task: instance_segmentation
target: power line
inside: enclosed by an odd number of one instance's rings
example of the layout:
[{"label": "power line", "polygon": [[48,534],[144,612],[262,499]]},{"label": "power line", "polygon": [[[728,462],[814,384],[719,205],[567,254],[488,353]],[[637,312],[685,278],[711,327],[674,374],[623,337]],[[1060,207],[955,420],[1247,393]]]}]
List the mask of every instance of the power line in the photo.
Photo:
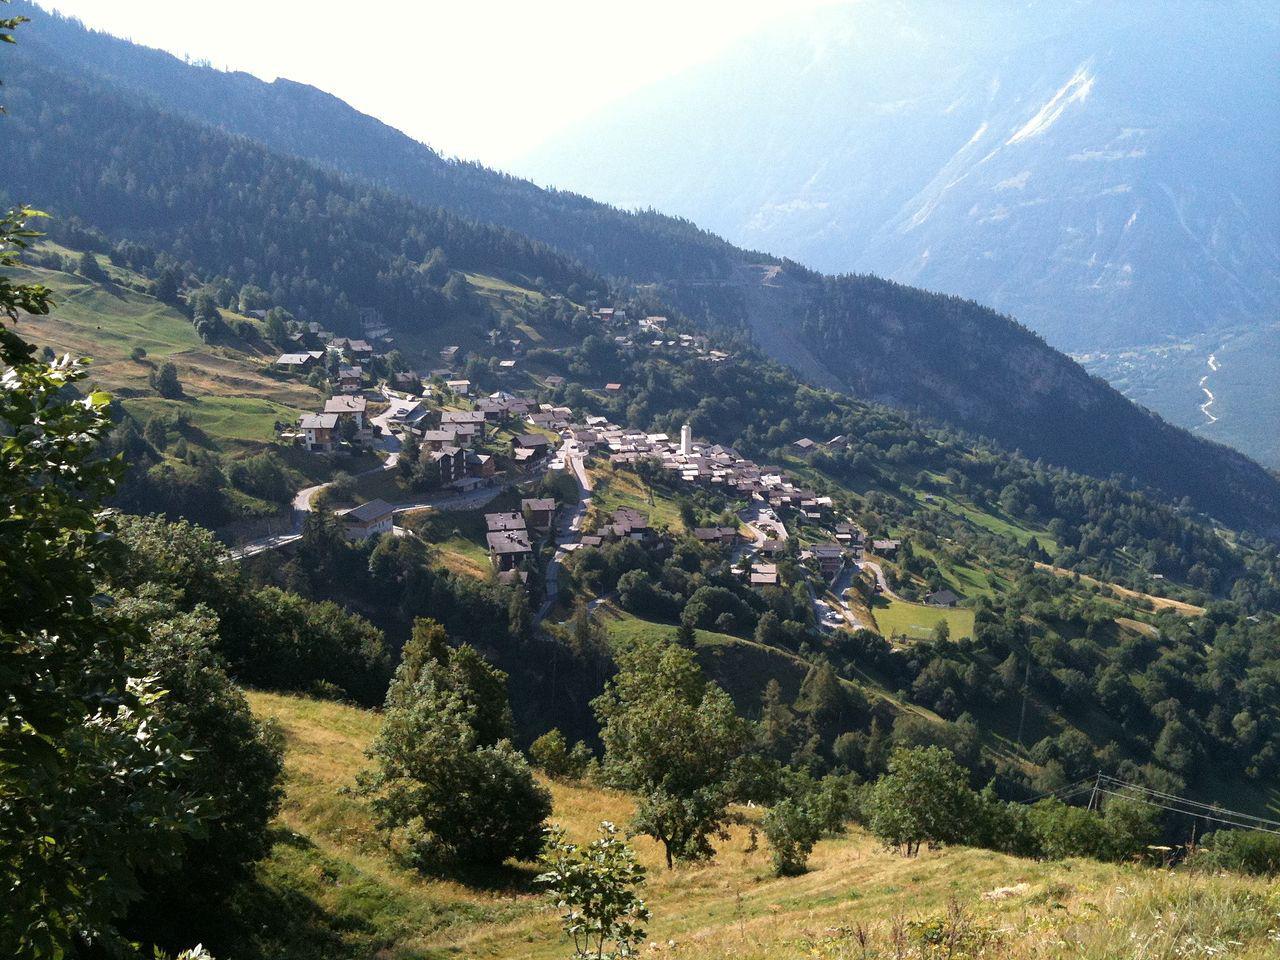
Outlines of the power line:
[{"label": "power line", "polygon": [[1187,798],[1177,796],[1105,775],[1099,775],[1100,782],[1105,781],[1107,785],[1130,791],[1127,795],[1134,799],[1139,799],[1157,806],[1165,805],[1146,798],[1156,797],[1171,804],[1198,809],[1178,811],[1191,816],[1202,816],[1208,819],[1221,819],[1213,815],[1219,814],[1243,821],[1248,821],[1252,824],[1250,828],[1280,834],[1280,822],[1234,810],[1214,804],[1207,804]]},{"label": "power line", "polygon": [[1242,823],[1238,821],[1172,806],[1154,801],[1143,797],[1099,787],[1099,793],[1124,799],[1128,799],[1176,813],[1201,819],[1210,820],[1236,828],[1273,834],[1280,836],[1280,830],[1273,829]]}]

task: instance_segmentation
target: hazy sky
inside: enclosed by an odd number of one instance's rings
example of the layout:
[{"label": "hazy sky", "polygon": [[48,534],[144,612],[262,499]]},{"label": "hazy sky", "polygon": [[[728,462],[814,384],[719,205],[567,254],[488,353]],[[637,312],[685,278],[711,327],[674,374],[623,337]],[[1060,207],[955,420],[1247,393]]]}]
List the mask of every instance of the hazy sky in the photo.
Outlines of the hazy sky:
[{"label": "hazy sky", "polygon": [[44,0],[44,6],[81,18],[89,26],[221,67],[246,70],[268,80],[280,76],[315,85],[449,154],[504,167],[563,126],[650,82],[712,56],[730,42],[777,17],[841,0],[614,0],[362,0]]}]

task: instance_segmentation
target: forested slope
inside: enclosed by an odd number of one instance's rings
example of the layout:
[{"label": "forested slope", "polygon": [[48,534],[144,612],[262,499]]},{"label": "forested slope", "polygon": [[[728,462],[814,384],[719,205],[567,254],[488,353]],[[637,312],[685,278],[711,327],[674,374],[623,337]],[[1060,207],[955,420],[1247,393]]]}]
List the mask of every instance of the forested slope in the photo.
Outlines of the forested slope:
[{"label": "forested slope", "polygon": [[[381,232],[389,257],[418,258],[423,248],[465,233],[456,216],[419,209],[410,225],[389,192],[367,209],[361,206],[375,191],[345,183],[204,129],[186,128],[152,108],[159,105],[462,216],[503,225],[537,241],[502,240],[522,248],[515,259],[500,252],[492,233],[481,244],[486,269],[501,255],[506,268],[555,279],[573,268],[552,258],[537,242],[557,247],[595,272],[649,284],[696,320],[744,326],[763,302],[743,289],[745,265],[771,259],[736,248],[685,221],[651,212],[630,213],[442,156],[331,96],[303,85],[220,72],[96,33],[36,10],[28,53],[44,61],[10,96],[26,91],[64,121],[5,141],[12,184],[109,229],[143,234],[154,242],[235,265],[230,275],[289,276],[293,304],[345,306],[337,288],[368,250],[362,243],[349,253],[343,247],[353,223]],[[1247,458],[1166,424],[1138,407],[1012,320],[964,301],[866,278],[827,278],[786,263],[777,279],[804,289],[764,321],[781,328],[781,337],[822,358],[819,382],[837,382],[861,396],[910,408],[1076,470],[1134,477],[1175,497],[1185,497],[1229,524],[1275,533],[1280,527],[1280,483]],[[273,259],[225,242],[229,217],[248,222],[266,211],[257,205],[220,207],[209,188],[219,180],[244,198],[269,181]],[[393,306],[400,319],[416,312],[402,262],[382,269],[367,258],[358,275],[380,279],[379,305]],[[178,140],[167,159],[187,165],[180,181],[144,149],[118,141],[115,123],[124,117],[159,136]],[[305,236],[334,241],[322,264],[311,258],[282,262]],[[216,201],[206,209],[182,203],[193,190]],[[283,235],[274,231],[300,212],[310,221]],[[81,170],[52,169],[50,156]],[[73,113],[98,121],[69,124]],[[138,207],[122,217],[121,202]],[[260,230],[254,221],[240,239]]]}]

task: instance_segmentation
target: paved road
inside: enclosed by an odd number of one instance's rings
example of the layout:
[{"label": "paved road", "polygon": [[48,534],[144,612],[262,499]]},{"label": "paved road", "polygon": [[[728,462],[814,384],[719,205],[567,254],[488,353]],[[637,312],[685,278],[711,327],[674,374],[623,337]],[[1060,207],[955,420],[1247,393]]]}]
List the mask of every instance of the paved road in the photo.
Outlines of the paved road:
[{"label": "paved road", "polygon": [[862,560],[862,566],[871,569],[875,577],[881,592],[887,599],[895,599],[902,600],[890,588],[884,574],[882,567],[878,562],[869,560]]},{"label": "paved road", "polygon": [[859,571],[858,563],[854,562],[847,562],[830,585],[834,601],[833,605],[838,613],[856,628],[874,629],[874,624],[870,623],[866,617],[858,612],[847,602],[846,593],[852,586],[853,579]]},{"label": "paved road", "polygon": [[564,459],[569,472],[574,478],[578,489],[577,499],[571,509],[562,511],[556,522],[555,532],[557,548],[547,565],[544,581],[544,601],[535,615],[534,623],[541,623],[553,608],[558,596],[558,579],[563,560],[578,542],[582,520],[591,498],[592,486],[591,479],[585,468],[585,458],[576,450],[571,441],[567,441],[559,454]]}]

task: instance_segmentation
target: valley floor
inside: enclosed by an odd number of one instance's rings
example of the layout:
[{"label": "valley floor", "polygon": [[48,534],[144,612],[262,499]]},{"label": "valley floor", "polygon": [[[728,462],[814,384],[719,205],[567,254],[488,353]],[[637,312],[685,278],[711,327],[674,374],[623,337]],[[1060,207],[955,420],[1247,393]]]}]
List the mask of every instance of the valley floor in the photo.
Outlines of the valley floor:
[{"label": "valley floor", "polygon": [[[771,875],[767,845],[753,840],[758,810],[745,809],[712,863],[666,871],[656,844],[639,837],[633,843],[650,873],[645,895],[654,914],[643,956],[756,959],[975,956],[1021,958],[1274,958],[1280,950],[1280,892],[1258,880],[1109,865],[1083,860],[1040,863],[962,847],[929,852],[912,861],[888,853],[860,830],[818,844],[806,875],[781,880]],[[249,697],[256,713],[279,722],[287,738],[287,795],[279,819],[280,835],[253,895],[237,908],[246,941],[236,956],[282,958],[559,958],[571,955],[554,914],[532,886],[533,867],[526,864],[499,878],[462,881],[425,879],[398,864],[376,838],[362,801],[342,790],[352,783],[379,722],[377,714],[344,705],[256,692]],[[554,817],[576,840],[588,839],[602,818],[625,823],[632,806],[627,796],[591,786],[553,783]],[[955,945],[955,953],[926,946],[934,935]]]}]

